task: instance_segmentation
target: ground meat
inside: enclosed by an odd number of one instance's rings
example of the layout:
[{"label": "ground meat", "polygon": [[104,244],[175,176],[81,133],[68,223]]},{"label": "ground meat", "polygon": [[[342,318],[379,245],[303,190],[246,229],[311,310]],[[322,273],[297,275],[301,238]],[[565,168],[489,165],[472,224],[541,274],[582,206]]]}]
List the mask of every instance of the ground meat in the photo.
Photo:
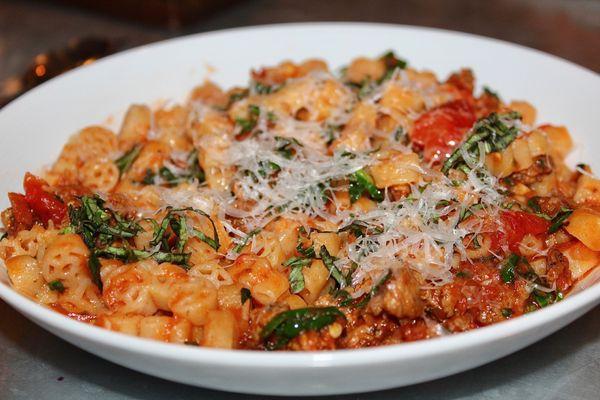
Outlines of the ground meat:
[{"label": "ground meat", "polygon": [[535,200],[539,206],[542,213],[552,216],[556,215],[563,207],[568,207],[568,204],[562,199],[558,197],[536,197]]},{"label": "ground meat", "polygon": [[552,162],[550,157],[542,155],[535,158],[533,163],[530,167],[520,171],[514,173],[508,178],[515,183],[521,183],[525,185],[530,185],[541,181],[543,177],[551,173],[553,170]]},{"label": "ground meat", "polygon": [[308,331],[304,332],[296,338],[291,341],[286,347],[286,350],[305,351],[330,350],[336,349],[336,341],[329,333],[328,326],[318,331]]},{"label": "ground meat", "polygon": [[564,292],[572,286],[573,281],[567,257],[562,254],[555,246],[548,251],[546,258],[547,270],[546,278],[550,284],[556,284],[556,287],[559,291]]},{"label": "ground meat", "polygon": [[290,308],[279,304],[278,306],[269,306],[251,309],[250,318],[247,329],[242,334],[239,341],[239,347],[243,349],[262,349],[263,345],[260,339],[260,333],[263,327],[276,315],[289,309]]},{"label": "ground meat", "polygon": [[423,295],[426,305],[426,310],[431,317],[444,324],[446,328],[453,332],[466,330],[491,324],[505,319],[507,315],[519,315],[523,313],[529,296],[523,281],[517,279],[512,283],[505,283],[501,280],[498,268],[494,262],[473,264],[465,263],[461,266],[461,275],[456,277],[454,281],[441,287],[425,291]]},{"label": "ground meat", "polygon": [[348,316],[348,321],[346,327],[346,333],[338,341],[339,347],[346,348],[355,348],[368,347],[386,344],[398,343],[402,341],[402,331],[401,333],[399,322],[391,319],[388,315],[384,314],[377,316],[366,313],[361,313],[362,310],[355,310],[352,315]]},{"label": "ground meat", "polygon": [[385,284],[382,293],[383,298],[382,307],[388,313],[398,318],[417,318],[422,316],[424,309],[424,304],[420,297],[420,283],[411,270],[404,268],[396,272]]}]

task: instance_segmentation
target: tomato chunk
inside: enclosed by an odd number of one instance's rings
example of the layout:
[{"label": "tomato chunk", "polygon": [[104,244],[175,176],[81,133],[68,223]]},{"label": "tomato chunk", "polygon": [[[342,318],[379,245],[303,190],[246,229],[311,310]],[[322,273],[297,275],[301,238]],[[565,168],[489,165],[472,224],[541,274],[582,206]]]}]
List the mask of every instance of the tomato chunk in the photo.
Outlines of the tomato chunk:
[{"label": "tomato chunk", "polygon": [[30,229],[36,221],[36,219],[24,195],[10,192],[12,193],[8,193],[8,197],[11,204],[12,214],[12,222],[10,228],[10,232],[17,232],[21,230]]},{"label": "tomato chunk", "polygon": [[67,206],[57,197],[43,188],[48,185],[45,181],[29,173],[25,175],[23,186],[25,191],[25,198],[30,208],[40,221],[46,224],[50,221],[52,221],[56,224],[60,223],[67,217]]},{"label": "tomato chunk", "polygon": [[518,244],[527,234],[538,235],[547,232],[551,223],[545,219],[529,213],[520,211],[502,211],[500,215],[499,224],[501,225],[501,229],[493,235],[492,248],[497,249],[506,243],[511,251],[518,253]]},{"label": "tomato chunk", "polygon": [[413,143],[418,149],[422,149],[425,160],[442,161],[449,156],[451,152],[461,141],[468,130],[472,127],[476,120],[475,110],[467,100],[462,99],[446,103],[429,111],[422,115],[416,120],[410,137]]}]

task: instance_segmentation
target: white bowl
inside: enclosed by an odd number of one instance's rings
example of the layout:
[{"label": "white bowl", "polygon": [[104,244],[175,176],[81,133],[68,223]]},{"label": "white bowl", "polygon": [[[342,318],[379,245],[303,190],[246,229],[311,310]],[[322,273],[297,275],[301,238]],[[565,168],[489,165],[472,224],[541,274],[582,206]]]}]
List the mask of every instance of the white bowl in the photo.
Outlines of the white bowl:
[{"label": "white bowl", "polygon": [[[558,58],[512,44],[465,34],[420,28],[373,24],[326,23],[322,24],[297,24],[237,29],[191,36],[133,49],[63,75],[29,92],[0,111],[0,170],[3,174],[0,187],[3,208],[7,206],[5,192],[19,190],[24,171],[35,171],[55,158],[69,135],[88,124],[117,121],[129,104],[164,99],[183,99],[193,85],[200,83],[213,66],[216,70],[210,77],[225,86],[246,83],[249,68],[276,63],[284,59],[324,58],[333,66],[340,66],[358,55],[375,56],[391,48],[418,68],[430,68],[442,77],[463,66],[473,67],[479,82],[495,89],[506,99],[527,99],[539,108],[539,120],[568,126],[580,146],[575,153],[578,159],[600,168],[597,152],[600,148],[600,114],[597,108],[597,98],[600,93],[600,78],[592,72]],[[474,331],[418,342],[369,349],[303,353],[231,351],[168,344],[123,335],[77,322],[36,304],[12,290],[3,271],[0,280],[0,297],[28,318],[58,336],[91,353],[139,371],[183,383],[237,392],[286,395],[330,394],[358,392],[402,386],[445,376],[484,364],[518,350],[554,332],[600,303],[600,284],[594,285],[544,310]]]}]

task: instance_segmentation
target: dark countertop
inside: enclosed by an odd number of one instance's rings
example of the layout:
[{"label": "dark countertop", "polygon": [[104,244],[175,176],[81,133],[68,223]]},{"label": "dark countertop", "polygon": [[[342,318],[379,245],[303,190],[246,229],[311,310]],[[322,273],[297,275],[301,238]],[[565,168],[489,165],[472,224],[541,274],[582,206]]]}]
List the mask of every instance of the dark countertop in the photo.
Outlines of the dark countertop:
[{"label": "dark countertop", "polygon": [[[113,19],[73,9],[49,5],[41,2],[0,0],[0,82],[22,71],[37,53],[64,46],[68,40],[78,36],[95,35],[123,39],[128,47],[185,34],[239,26],[283,22],[343,20],[396,23],[429,26],[462,31],[503,39],[539,49],[568,59],[596,71],[600,71],[600,0],[468,0],[448,1],[438,0],[380,1],[304,0],[266,0],[246,1],[209,15],[199,22],[180,30],[151,27]],[[59,339],[28,321],[5,304],[0,301],[0,399],[7,399],[166,399],[220,399],[265,398],[229,394],[177,384],[135,372],[95,357]],[[339,399],[498,399],[525,398],[529,400],[574,399],[597,399],[600,391],[600,306],[564,329],[521,351],[485,366],[440,380],[389,391],[367,394],[333,397]]]}]

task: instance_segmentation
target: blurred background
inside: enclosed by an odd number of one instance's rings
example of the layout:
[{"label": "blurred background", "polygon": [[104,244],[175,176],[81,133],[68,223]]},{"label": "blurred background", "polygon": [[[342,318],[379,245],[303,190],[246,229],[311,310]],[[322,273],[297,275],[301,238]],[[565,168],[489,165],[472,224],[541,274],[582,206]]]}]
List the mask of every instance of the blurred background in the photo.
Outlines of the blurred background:
[{"label": "blurred background", "polygon": [[418,25],[468,32],[518,43],[560,56],[598,72],[600,68],[600,0],[358,0],[88,0],[0,0],[0,106],[11,97],[65,70],[113,52],[146,43],[187,34],[240,26],[303,21],[366,21]]}]

